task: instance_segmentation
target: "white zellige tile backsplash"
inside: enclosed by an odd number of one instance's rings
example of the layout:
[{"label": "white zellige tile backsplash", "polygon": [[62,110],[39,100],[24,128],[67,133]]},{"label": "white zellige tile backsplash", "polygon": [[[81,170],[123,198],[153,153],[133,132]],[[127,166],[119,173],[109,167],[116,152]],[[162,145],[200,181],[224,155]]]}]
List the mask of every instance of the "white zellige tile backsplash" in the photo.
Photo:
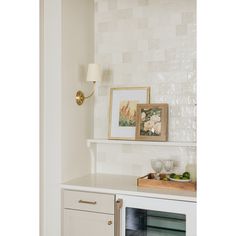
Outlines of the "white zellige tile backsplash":
[{"label": "white zellige tile backsplash", "polygon": [[[188,142],[196,141],[196,4],[195,0],[95,0],[95,61],[101,64],[104,70],[104,81],[96,88],[94,114],[94,138],[107,138],[108,130],[109,92],[110,87],[123,86],[151,86],[151,103],[169,103],[169,141]],[[97,164],[98,172],[123,174],[138,175],[145,174],[150,171],[150,159],[154,158],[175,160],[177,170],[183,171],[190,155],[196,157],[195,149],[189,148],[116,145],[98,145],[98,160]]]}]

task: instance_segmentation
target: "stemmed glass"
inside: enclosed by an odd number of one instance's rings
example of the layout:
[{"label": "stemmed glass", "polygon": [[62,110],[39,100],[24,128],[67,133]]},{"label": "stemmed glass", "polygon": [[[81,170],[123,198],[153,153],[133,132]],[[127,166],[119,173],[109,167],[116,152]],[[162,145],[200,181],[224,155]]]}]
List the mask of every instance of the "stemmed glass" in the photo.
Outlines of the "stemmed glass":
[{"label": "stemmed glass", "polygon": [[173,170],[174,165],[174,161],[172,160],[166,160],[164,161],[163,162],[164,168],[168,174],[169,173]]},{"label": "stemmed glass", "polygon": [[152,159],[151,162],[151,166],[155,172],[155,179],[159,179],[159,175],[163,167],[163,162],[160,160],[156,159]]}]

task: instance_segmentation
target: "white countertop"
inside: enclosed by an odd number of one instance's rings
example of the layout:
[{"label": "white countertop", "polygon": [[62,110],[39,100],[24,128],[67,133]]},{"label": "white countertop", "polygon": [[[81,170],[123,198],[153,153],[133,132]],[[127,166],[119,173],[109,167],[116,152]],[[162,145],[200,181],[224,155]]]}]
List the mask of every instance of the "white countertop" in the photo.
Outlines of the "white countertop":
[{"label": "white countertop", "polygon": [[177,190],[161,189],[155,189],[140,187],[136,186],[137,176],[112,175],[108,174],[90,174],[92,175],[87,175],[83,177],[77,178],[61,184],[61,188],[69,190],[77,190],[94,192],[101,193],[120,194],[138,196],[156,198],[175,200],[185,201],[196,202],[196,192],[188,191]]}]

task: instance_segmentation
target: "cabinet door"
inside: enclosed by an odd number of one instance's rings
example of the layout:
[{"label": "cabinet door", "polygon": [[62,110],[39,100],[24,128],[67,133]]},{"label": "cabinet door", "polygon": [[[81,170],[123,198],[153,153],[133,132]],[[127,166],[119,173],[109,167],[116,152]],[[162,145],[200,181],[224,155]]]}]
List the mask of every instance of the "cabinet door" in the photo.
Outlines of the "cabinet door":
[{"label": "cabinet door", "polygon": [[[142,231],[144,224],[145,227],[149,227],[149,232],[147,232],[146,236],[157,235],[166,235],[170,236],[173,235],[196,236],[196,202],[190,202],[171,200],[153,198],[143,197],[139,197],[123,195],[116,195],[117,199],[123,199],[123,205],[121,209],[121,223],[120,228],[122,236],[139,235],[137,232],[133,232],[130,230]],[[132,220],[130,224],[127,224],[128,220]],[[128,208],[134,209],[129,212]],[[163,228],[167,229],[164,233]],[[167,230],[172,230],[172,232],[168,232]],[[157,228],[159,228],[159,232],[157,232]]]},{"label": "cabinet door", "polygon": [[74,210],[64,209],[64,236],[114,236],[114,215],[104,214],[100,213],[90,212]]}]

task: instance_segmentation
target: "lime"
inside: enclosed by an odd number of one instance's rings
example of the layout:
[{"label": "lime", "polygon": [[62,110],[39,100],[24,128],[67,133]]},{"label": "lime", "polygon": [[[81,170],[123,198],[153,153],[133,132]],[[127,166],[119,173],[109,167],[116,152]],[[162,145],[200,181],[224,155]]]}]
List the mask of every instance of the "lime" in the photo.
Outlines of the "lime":
[{"label": "lime", "polygon": [[188,172],[184,172],[183,174],[183,178],[184,177],[188,179],[190,179],[190,173]]},{"label": "lime", "polygon": [[176,174],[175,173],[171,173],[170,176],[170,178],[175,178]]}]

